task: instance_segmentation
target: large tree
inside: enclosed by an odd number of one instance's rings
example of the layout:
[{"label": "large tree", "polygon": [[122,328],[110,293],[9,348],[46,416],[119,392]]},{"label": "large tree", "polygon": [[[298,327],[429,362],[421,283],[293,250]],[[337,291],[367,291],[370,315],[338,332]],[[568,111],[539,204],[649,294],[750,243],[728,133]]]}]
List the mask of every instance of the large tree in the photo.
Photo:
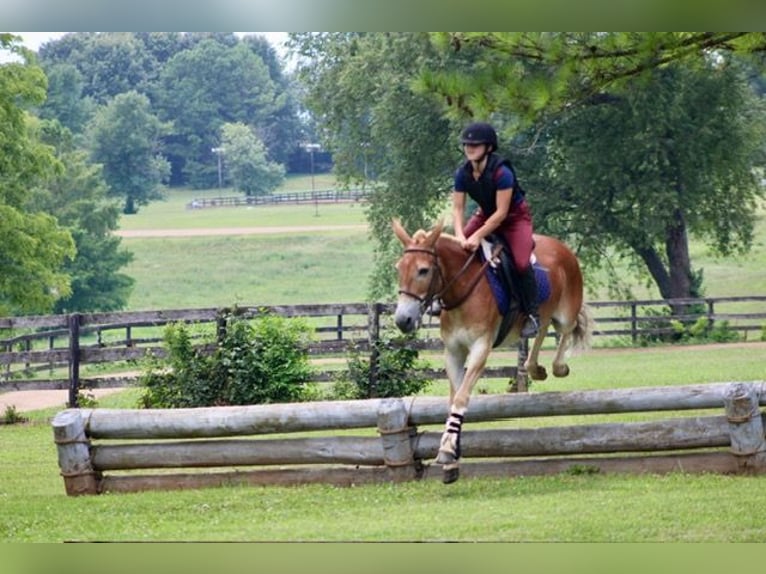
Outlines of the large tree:
[{"label": "large tree", "polygon": [[755,167],[763,163],[764,105],[755,97],[736,66],[711,66],[707,70],[678,66],[654,70],[645,81],[637,82],[620,97],[613,97],[606,103],[577,108],[547,127],[541,140],[544,156],[529,167],[528,176],[536,178],[537,190],[533,195],[536,219],[543,227],[576,240],[591,269],[608,264],[615,258],[627,258],[640,275],[649,276],[663,298],[683,298],[701,295],[702,272],[694,269],[689,249],[690,235],[703,240],[713,252],[726,256],[747,251],[752,242],[757,200],[763,193]]},{"label": "large tree", "polygon": [[117,96],[96,113],[88,127],[87,139],[93,160],[103,165],[105,179],[110,188],[110,195],[124,199],[124,214],[135,214],[138,207],[161,197],[162,183],[167,181],[171,168],[161,153],[160,140],[169,128],[152,113],[148,97],[132,91]]},{"label": "large tree", "polygon": [[8,34],[0,34],[0,50],[14,54],[20,61],[0,64],[0,247],[0,314],[42,313],[50,311],[55,301],[70,292],[69,276],[61,269],[66,260],[74,256],[75,248],[70,233],[61,227],[51,215],[37,211],[30,211],[26,204],[29,191],[35,184],[60,168],[50,148],[34,138],[29,128],[29,116],[24,108],[40,105],[45,98],[46,82],[42,70],[35,65],[33,55],[18,44],[20,39]]}]

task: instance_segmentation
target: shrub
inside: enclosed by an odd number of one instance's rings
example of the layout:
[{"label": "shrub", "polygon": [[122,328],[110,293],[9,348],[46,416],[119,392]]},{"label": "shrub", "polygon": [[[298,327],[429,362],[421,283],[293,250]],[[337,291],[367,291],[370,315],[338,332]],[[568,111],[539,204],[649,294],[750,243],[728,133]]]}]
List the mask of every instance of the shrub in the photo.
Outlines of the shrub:
[{"label": "shrub", "polygon": [[26,422],[28,421],[28,418],[23,416],[16,408],[15,405],[7,405],[4,412],[2,419],[2,424],[14,424]]},{"label": "shrub", "polygon": [[333,398],[346,399],[400,397],[414,395],[427,388],[431,381],[422,373],[427,364],[418,360],[419,352],[412,344],[413,336],[390,337],[378,339],[372,346],[377,357],[375,364],[377,368],[374,382],[372,375],[370,353],[363,353],[358,345],[354,345],[349,348],[349,355],[347,360],[348,370],[340,372],[334,383],[332,393]]},{"label": "shrub", "polygon": [[311,331],[303,320],[264,315],[248,321],[233,314],[223,317],[214,341],[210,335],[203,337],[202,344],[195,345],[189,327],[184,325],[169,325],[165,331],[166,359],[149,358],[148,371],[139,380],[147,388],[141,400],[142,406],[156,408],[172,408],[223,405],[241,405],[276,402],[292,402],[302,400],[308,391],[307,385],[311,374],[306,345]]}]

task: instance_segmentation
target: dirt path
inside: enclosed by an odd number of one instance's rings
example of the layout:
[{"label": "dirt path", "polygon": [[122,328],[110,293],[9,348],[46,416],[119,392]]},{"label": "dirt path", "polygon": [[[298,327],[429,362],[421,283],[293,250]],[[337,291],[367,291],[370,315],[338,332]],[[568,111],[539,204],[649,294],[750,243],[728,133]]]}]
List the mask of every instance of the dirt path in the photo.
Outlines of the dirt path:
[{"label": "dirt path", "polygon": [[173,237],[187,237],[233,235],[250,235],[323,232],[330,231],[359,231],[368,230],[368,225],[320,225],[298,226],[250,227],[215,228],[156,229],[136,230],[116,230],[115,235],[126,238]]}]

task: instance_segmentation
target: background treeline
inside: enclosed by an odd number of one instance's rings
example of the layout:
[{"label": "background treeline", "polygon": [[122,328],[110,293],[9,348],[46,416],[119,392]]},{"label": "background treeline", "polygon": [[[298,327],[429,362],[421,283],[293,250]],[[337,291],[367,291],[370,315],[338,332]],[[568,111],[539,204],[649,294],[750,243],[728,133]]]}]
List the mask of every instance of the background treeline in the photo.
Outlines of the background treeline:
[{"label": "background treeline", "polygon": [[48,96],[40,111],[40,117],[57,119],[75,134],[84,133],[100,107],[107,106],[119,95],[133,92],[147,97],[147,112],[168,125],[159,138],[160,150],[170,165],[169,184],[205,188],[218,186],[217,159],[212,149],[222,145],[221,130],[226,123],[241,123],[251,128],[265,147],[269,160],[284,165],[287,172],[308,172],[308,154],[300,145],[312,139],[309,127],[301,119],[301,110],[297,92],[275,50],[263,36],[251,35],[240,37],[231,33],[126,32],[122,33],[72,33],[42,46],[38,54],[39,62],[48,77]]}]

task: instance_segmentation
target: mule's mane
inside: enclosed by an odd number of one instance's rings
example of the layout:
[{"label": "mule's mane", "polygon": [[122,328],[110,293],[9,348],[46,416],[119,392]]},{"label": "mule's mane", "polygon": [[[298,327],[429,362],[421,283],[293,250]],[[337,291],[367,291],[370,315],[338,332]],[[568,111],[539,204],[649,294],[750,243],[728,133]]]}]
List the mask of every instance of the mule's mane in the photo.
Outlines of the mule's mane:
[{"label": "mule's mane", "polygon": [[[418,244],[422,244],[426,239],[429,232],[422,229],[418,229],[412,236],[413,241]],[[448,233],[442,232],[440,235],[440,239],[444,239],[452,243],[459,245],[459,241],[455,236]]]}]

